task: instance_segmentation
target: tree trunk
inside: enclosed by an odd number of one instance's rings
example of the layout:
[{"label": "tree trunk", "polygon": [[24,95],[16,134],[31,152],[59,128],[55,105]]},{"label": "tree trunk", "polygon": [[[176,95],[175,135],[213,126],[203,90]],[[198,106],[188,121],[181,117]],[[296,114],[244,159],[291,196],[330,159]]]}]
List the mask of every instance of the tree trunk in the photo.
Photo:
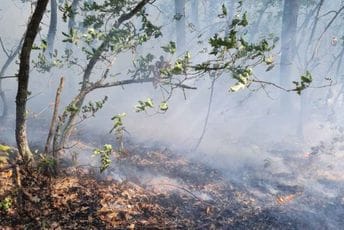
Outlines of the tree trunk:
[{"label": "tree trunk", "polygon": [[191,23],[196,27],[194,28],[199,29],[199,0],[191,0]]},{"label": "tree trunk", "polygon": [[[299,0],[285,0],[284,5],[282,22],[281,43],[281,49],[280,72],[280,83],[282,87],[289,88],[288,82],[291,82],[292,68],[293,60],[295,55],[297,26],[298,13],[299,5]],[[281,107],[287,110],[291,108],[291,103],[290,98],[288,93],[282,92],[281,99]]]},{"label": "tree trunk", "polygon": [[0,71],[0,93],[0,98],[3,104],[3,111],[1,117],[0,115],[0,120],[3,121],[7,118],[8,113],[8,109],[7,100],[5,93],[2,87],[2,80],[4,79],[1,79],[5,75],[6,71],[15,58],[18,54],[22,46],[24,37],[22,37],[16,49],[9,54],[7,59],[5,63],[2,67]]},{"label": "tree trunk", "polygon": [[68,24],[68,28],[69,30],[75,27],[76,23],[75,20],[75,16],[77,12],[77,10],[80,0],[73,0],[71,5],[72,9],[72,13],[70,17],[69,16]]},{"label": "tree trunk", "polygon": [[47,6],[49,0],[38,0],[35,10],[28,24],[23,44],[20,55],[20,60],[18,78],[18,86],[16,100],[16,128],[15,132],[16,140],[19,152],[22,157],[24,161],[28,162],[34,158],[30,150],[28,143],[26,128],[26,118],[27,114],[26,110],[26,106],[28,95],[29,72],[30,70],[30,57],[33,44],[39,29],[39,26]]},{"label": "tree trunk", "polygon": [[[75,28],[76,24],[75,17],[77,13],[77,11],[79,4],[80,0],[73,0],[71,6],[72,13],[71,14],[68,20],[68,31],[69,31],[74,28]],[[72,49],[72,45],[71,43],[67,43],[66,46],[67,49]]]},{"label": "tree trunk", "polygon": [[47,50],[49,59],[51,59],[52,56],[54,51],[54,43],[56,35],[57,27],[57,2],[56,0],[52,0],[50,1],[51,7],[50,18],[50,22],[47,39]]},{"label": "tree trunk", "polygon": [[[49,153],[51,142],[54,136],[54,132],[56,129],[56,125],[58,117],[58,113],[59,109],[60,99],[62,91],[64,84],[64,79],[65,78],[61,77],[59,86],[58,87],[56,93],[54,106],[52,118],[48,135],[44,151],[47,155]],[[57,157],[55,154],[54,156],[53,156],[57,161]]]},{"label": "tree trunk", "polygon": [[185,31],[186,33],[185,26],[185,0],[175,0],[175,9],[176,29],[176,40],[177,54],[179,55],[183,52],[184,52],[186,40]]}]

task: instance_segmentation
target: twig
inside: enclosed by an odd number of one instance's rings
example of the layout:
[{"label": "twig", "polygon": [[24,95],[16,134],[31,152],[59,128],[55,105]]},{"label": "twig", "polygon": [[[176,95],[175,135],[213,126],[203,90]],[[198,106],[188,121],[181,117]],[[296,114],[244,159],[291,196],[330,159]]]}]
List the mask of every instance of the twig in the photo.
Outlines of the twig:
[{"label": "twig", "polygon": [[344,9],[344,6],[342,6],[335,14],[328,24],[326,26],[324,30],[321,34],[318,40],[317,41],[314,51],[311,58],[309,62],[314,59],[318,52],[318,51],[320,44],[321,41],[323,37],[332,24],[335,20],[340,14]]},{"label": "twig", "polygon": [[206,132],[207,124],[208,126],[209,117],[211,109],[212,102],[214,93],[214,87],[216,79],[216,78],[214,75],[211,84],[211,90],[208,105],[207,113],[206,115],[204,124],[201,135],[198,140],[197,143],[193,149],[193,151],[196,151],[200,145],[203,139]]},{"label": "twig", "polygon": [[252,82],[257,83],[258,83],[266,85],[270,85],[282,90],[288,92],[295,91],[295,89],[287,89],[275,83],[261,80],[253,79]]},{"label": "twig", "polygon": [[186,192],[196,199],[202,202],[203,203],[205,203],[209,205],[214,205],[212,204],[211,203],[200,198],[193,193],[189,190],[183,187],[177,185],[165,183],[161,184],[158,184],[164,186],[169,186],[177,188]]},{"label": "twig", "polygon": [[0,79],[6,79],[17,78],[17,76],[13,75],[15,76],[6,76],[0,77]]},{"label": "twig", "polygon": [[62,150],[66,150],[71,149],[78,145],[78,143],[76,143],[70,146],[65,146],[58,148],[54,148],[53,146],[53,150],[48,153],[51,153],[56,154],[53,152],[58,152]]},{"label": "twig", "polygon": [[9,59],[10,55],[5,47],[1,38],[0,36],[0,44],[4,52]]}]

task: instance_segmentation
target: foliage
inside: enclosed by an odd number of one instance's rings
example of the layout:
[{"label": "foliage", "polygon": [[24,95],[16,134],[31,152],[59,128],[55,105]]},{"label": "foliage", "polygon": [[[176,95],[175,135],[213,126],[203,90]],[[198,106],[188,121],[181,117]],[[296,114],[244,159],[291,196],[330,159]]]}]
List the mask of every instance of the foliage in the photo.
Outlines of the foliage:
[{"label": "foliage", "polygon": [[101,173],[105,171],[110,165],[112,161],[111,158],[112,150],[112,145],[108,144],[105,144],[102,149],[95,149],[93,152],[93,153],[95,156],[99,155],[100,157],[101,166],[100,167],[100,171]]},{"label": "foliage", "polygon": [[51,176],[56,176],[57,174],[57,163],[56,159],[51,156],[43,154],[40,154],[39,157],[38,166],[37,164],[38,171],[44,175]]},{"label": "foliage", "polygon": [[112,130],[117,130],[123,127],[123,119],[126,115],[126,113],[120,113],[122,114],[118,114],[112,117],[111,120],[113,120],[113,127],[111,131],[110,132],[114,131]]},{"label": "foliage", "polygon": [[113,120],[113,127],[110,131],[111,134],[114,131],[119,147],[117,150],[117,151],[121,153],[124,152],[124,145],[123,141],[124,137],[125,128],[123,124],[123,119],[126,115],[126,113],[120,113],[122,114],[118,114],[111,118],[113,119],[110,120]]},{"label": "foliage", "polygon": [[154,106],[154,104],[151,98],[147,98],[147,99],[148,100],[144,101],[139,100],[137,105],[135,106],[136,112],[140,112],[145,111],[149,108],[153,108]]},{"label": "foliage", "polygon": [[[155,107],[153,100],[151,98],[147,98],[147,99],[148,100],[144,101],[139,100],[137,105],[135,106],[136,112],[145,112],[149,109],[151,109]],[[158,109],[163,112],[165,112],[169,109],[168,104],[166,101],[162,101],[159,105],[159,107]]]},{"label": "foliage", "polygon": [[309,71],[305,71],[307,72],[300,77],[300,81],[299,82],[295,81],[293,81],[294,86],[295,84],[295,89],[296,93],[300,95],[303,90],[310,86],[310,85],[312,81],[312,76],[310,72]]},{"label": "foliage", "polygon": [[0,143],[0,151],[5,152],[9,152],[11,149],[11,147],[6,145],[1,145]]},{"label": "foliage", "polygon": [[7,213],[12,206],[13,205],[13,201],[11,197],[5,197],[4,199],[0,201],[0,211]]},{"label": "foliage", "polygon": [[[57,135],[61,136],[58,149],[63,147],[78,119],[82,120],[95,115],[105,104],[107,97],[99,101],[85,103],[86,96],[94,90],[107,87],[120,86],[128,84],[151,82],[155,88],[159,87],[164,93],[163,100],[159,105],[159,110],[165,112],[169,108],[167,103],[174,88],[191,89],[183,83],[190,79],[203,78],[210,72],[216,72],[216,78],[229,76],[229,91],[234,92],[247,88],[255,82],[254,69],[257,65],[263,64],[267,66],[267,71],[273,68],[274,62],[270,53],[274,47],[277,40],[273,37],[260,40],[252,43],[247,37],[246,30],[249,23],[247,12],[240,12],[234,17],[226,30],[213,35],[208,42],[210,49],[206,60],[193,63],[191,53],[186,52],[180,57],[171,57],[173,61],[167,60],[161,55],[158,59],[151,53],[136,57],[133,63],[134,69],[127,70],[128,74],[118,73],[123,78],[111,77],[112,66],[119,54],[124,54],[128,51],[135,52],[137,47],[152,39],[162,37],[161,26],[156,25],[150,20],[150,16],[144,7],[134,11],[143,1],[85,1],[78,11],[78,18],[82,23],[61,33],[65,39],[61,41],[71,47],[63,52],[54,52],[52,59],[46,57],[47,42],[43,39],[40,45],[35,46],[40,52],[34,62],[37,70],[42,71],[48,71],[53,67],[60,67],[65,66],[82,69],[82,78],[79,91],[65,109],[59,120]],[[66,22],[75,15],[71,5],[71,1],[66,0],[58,7],[62,13],[62,19]],[[114,131],[122,137],[125,130],[122,119],[126,114],[120,114],[112,117],[113,127],[110,132]],[[149,98],[145,100],[139,100],[135,108],[136,112],[143,112],[154,107],[153,99]],[[162,51],[172,56],[176,53],[176,43],[170,40],[166,45],[161,46]],[[307,77],[301,77],[301,82],[293,82],[296,86],[295,90],[298,94],[310,84]],[[219,17],[227,20],[229,12],[223,3]],[[240,1],[238,9],[243,5]]]},{"label": "foliage", "polygon": [[229,73],[236,83],[228,88],[231,93],[249,87],[254,81],[253,68],[258,65],[263,64],[267,65],[270,70],[273,66],[273,61],[270,56],[269,52],[274,48],[276,40],[275,38],[271,38],[263,39],[255,43],[252,43],[247,40],[244,29],[248,24],[247,14],[246,12],[233,19],[227,33],[220,34],[216,34],[209,39],[209,44],[211,48],[209,60],[194,65],[191,69],[199,73],[216,71],[218,72]]},{"label": "foliage", "polygon": [[89,114],[94,117],[96,112],[98,112],[104,105],[108,98],[106,95],[102,100],[97,101],[93,102],[91,100],[88,104],[83,106],[82,109],[82,116],[84,119],[88,117],[88,113]]},{"label": "foliage", "polygon": [[162,48],[164,52],[171,54],[175,54],[176,52],[176,43],[172,41],[171,41],[165,46],[160,47]]},{"label": "foliage", "polygon": [[164,101],[160,103],[159,108],[160,110],[165,112],[166,111],[167,111],[169,107],[168,106],[167,102]]}]

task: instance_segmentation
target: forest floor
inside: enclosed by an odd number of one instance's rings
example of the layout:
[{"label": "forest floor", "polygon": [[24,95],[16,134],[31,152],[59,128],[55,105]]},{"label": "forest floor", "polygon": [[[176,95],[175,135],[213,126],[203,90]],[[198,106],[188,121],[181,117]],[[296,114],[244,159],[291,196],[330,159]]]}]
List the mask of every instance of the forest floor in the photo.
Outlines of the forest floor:
[{"label": "forest floor", "polygon": [[[139,149],[128,151],[125,157],[118,159],[115,165],[104,175],[99,174],[99,169],[88,165],[80,166],[62,166],[61,173],[56,177],[46,176],[34,169],[22,168],[17,172],[14,167],[0,172],[0,196],[1,200],[0,229],[330,229],[338,224],[332,225],[326,221],[327,217],[319,218],[313,210],[326,209],[331,218],[343,224],[344,218],[344,196],[328,199],[318,196],[308,194],[304,187],[281,182],[279,177],[268,182],[255,176],[249,179],[250,187],[230,181],[225,174],[201,163],[196,163],[186,159],[182,156],[173,154],[167,149]],[[20,178],[20,188],[23,194],[21,200],[15,199],[18,192],[18,174]],[[6,168],[9,164],[2,158],[1,169]],[[300,203],[307,206],[307,210],[298,208]],[[327,179],[327,187],[331,184]],[[276,192],[271,192],[271,186]]]}]

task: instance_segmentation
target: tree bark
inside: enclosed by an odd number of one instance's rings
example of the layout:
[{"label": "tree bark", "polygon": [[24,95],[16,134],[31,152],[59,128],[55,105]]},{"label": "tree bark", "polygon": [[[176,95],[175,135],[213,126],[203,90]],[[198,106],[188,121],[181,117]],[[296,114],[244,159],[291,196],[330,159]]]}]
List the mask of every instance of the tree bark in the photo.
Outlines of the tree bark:
[{"label": "tree bark", "polygon": [[39,30],[39,26],[47,6],[49,0],[38,0],[35,10],[28,24],[24,40],[20,55],[20,60],[18,78],[18,86],[16,100],[16,128],[15,132],[16,140],[19,152],[24,161],[28,162],[34,158],[28,144],[27,134],[26,127],[26,121],[27,117],[26,113],[26,107],[28,95],[29,72],[30,68],[30,57],[33,44],[37,34]]},{"label": "tree bark", "polygon": [[[52,139],[54,136],[54,132],[56,129],[56,125],[58,117],[58,113],[60,101],[61,94],[64,84],[64,79],[65,78],[61,77],[59,86],[58,87],[56,93],[54,106],[52,118],[48,135],[46,143],[44,152],[47,153],[49,153],[49,148],[51,144]],[[57,160],[57,156],[54,155],[55,160]]]}]

